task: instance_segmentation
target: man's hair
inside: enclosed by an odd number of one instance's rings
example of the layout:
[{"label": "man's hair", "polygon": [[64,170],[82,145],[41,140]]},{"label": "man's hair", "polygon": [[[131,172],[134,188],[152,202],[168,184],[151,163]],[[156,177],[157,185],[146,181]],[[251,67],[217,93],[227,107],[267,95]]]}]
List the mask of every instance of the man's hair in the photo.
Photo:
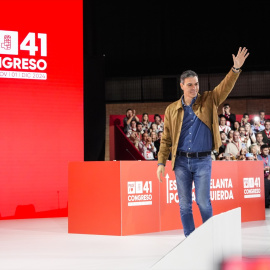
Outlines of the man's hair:
[{"label": "man's hair", "polygon": [[270,121],[270,119],[266,119],[265,122],[265,123],[269,123]]},{"label": "man's hair", "polygon": [[261,110],[260,109],[259,114],[263,112],[264,114],[265,112],[265,110]]},{"label": "man's hair", "polygon": [[230,107],[230,104],[226,103],[226,105],[225,103],[223,107],[227,107],[226,106]]},{"label": "man's hair", "polygon": [[155,114],[154,116],[154,120],[157,116],[158,117],[162,120],[161,116],[159,114]]},{"label": "man's hair", "polygon": [[139,127],[137,126],[142,125],[142,123],[140,122],[136,122],[136,126]]},{"label": "man's hair", "polygon": [[262,132],[257,132],[255,135],[256,139],[258,135],[262,135],[263,136]]},{"label": "man's hair", "polygon": [[261,145],[261,151],[266,148],[269,148],[268,144],[265,144]]},{"label": "man's hair", "polygon": [[126,110],[126,114],[130,109],[132,112],[132,109],[130,108]]},{"label": "man's hair", "polygon": [[244,113],[243,115],[243,119],[246,115],[249,116],[249,114],[248,113]]},{"label": "man's hair", "polygon": [[183,72],[180,76],[180,81],[183,85],[184,84],[184,80],[189,77],[195,77],[199,78],[198,77],[197,73],[191,70],[187,70]]}]

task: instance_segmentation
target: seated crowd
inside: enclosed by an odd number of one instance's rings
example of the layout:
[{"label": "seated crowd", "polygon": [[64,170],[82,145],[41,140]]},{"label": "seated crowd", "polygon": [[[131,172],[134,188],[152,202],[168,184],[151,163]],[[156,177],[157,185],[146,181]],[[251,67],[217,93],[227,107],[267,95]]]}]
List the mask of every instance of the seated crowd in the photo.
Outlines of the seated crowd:
[{"label": "seated crowd", "polygon": [[[270,157],[269,153],[270,147],[270,119],[265,119],[265,112],[260,110],[258,115],[251,119],[249,117],[249,113],[244,113],[240,122],[236,121],[236,116],[230,112],[230,104],[225,104],[222,109],[222,114],[219,115],[219,130],[222,144],[218,152],[212,150],[212,160],[219,160],[227,161],[234,160],[260,160],[264,161],[264,176],[265,180],[270,180]],[[150,121],[147,113],[142,114],[142,119],[139,119],[136,115],[135,110],[129,109],[126,112],[126,116],[124,119],[124,131],[126,135],[146,160],[156,160],[158,153],[163,132],[164,122],[159,114],[155,114],[152,122]],[[266,193],[270,195],[270,181],[267,181],[266,189]]]}]

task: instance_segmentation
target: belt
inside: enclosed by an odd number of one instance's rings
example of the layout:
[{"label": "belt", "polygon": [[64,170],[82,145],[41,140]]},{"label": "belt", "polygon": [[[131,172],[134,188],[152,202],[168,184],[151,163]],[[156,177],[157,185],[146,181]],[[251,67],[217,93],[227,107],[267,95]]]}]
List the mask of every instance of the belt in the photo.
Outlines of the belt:
[{"label": "belt", "polygon": [[178,156],[183,156],[188,158],[192,158],[205,157],[211,155],[211,151],[203,152],[187,152],[177,151],[176,154]]}]

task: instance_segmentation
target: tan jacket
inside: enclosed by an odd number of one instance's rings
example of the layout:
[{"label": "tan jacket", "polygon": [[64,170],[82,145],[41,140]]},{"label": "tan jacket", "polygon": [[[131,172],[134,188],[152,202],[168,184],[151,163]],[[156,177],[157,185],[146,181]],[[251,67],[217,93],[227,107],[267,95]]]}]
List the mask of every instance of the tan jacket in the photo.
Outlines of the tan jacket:
[{"label": "tan jacket", "polygon": [[[206,124],[212,132],[213,138],[213,150],[218,151],[221,143],[219,128],[218,113],[217,115],[218,106],[225,101],[225,100],[234,87],[235,83],[238,78],[241,71],[238,73],[234,73],[231,69],[229,72],[219,85],[215,87],[213,91],[205,91],[202,95],[198,94],[198,96],[195,102],[192,106],[194,112],[200,120]],[[158,163],[166,164],[168,158],[171,151],[171,160],[173,170],[174,167],[178,143],[180,136],[184,113],[181,101],[183,95],[179,100],[171,104],[166,108],[164,118],[164,130],[160,145],[160,149],[158,155]]]}]

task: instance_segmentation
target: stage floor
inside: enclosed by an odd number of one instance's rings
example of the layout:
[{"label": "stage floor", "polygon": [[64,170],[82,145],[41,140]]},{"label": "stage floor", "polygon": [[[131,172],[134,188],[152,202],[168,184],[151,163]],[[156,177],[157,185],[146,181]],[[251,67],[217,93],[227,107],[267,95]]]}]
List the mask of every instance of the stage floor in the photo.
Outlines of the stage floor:
[{"label": "stage floor", "polygon": [[[140,270],[145,269],[149,269],[165,254],[181,241],[184,237],[182,230],[178,230],[130,236],[110,236],[67,234],[68,222],[68,218],[49,218],[47,219],[9,220],[0,220],[0,268],[4,270],[17,269],[24,270],[37,270],[42,269],[46,270],[71,269],[77,270],[86,269],[136,269]],[[270,209],[266,209],[266,221],[260,221],[242,223],[242,242],[243,256],[270,255]]]}]

